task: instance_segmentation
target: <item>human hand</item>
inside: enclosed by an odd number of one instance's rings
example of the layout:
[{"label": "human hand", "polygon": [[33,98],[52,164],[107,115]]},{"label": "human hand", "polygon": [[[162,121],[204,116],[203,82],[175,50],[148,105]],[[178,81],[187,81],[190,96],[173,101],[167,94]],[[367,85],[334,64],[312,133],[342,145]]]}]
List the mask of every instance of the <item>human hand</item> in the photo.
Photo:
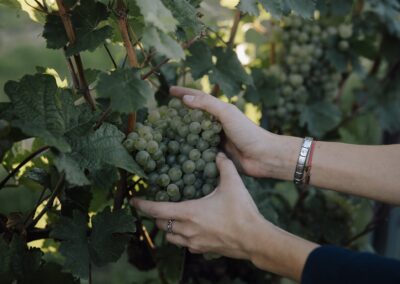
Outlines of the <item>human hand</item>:
[{"label": "human hand", "polygon": [[222,101],[212,96],[198,90],[180,87],[171,87],[170,91],[171,95],[182,99],[188,107],[202,109],[214,115],[222,124],[226,138],[224,146],[225,150],[229,156],[234,162],[240,171],[248,175],[256,177],[269,177],[289,180],[293,178],[294,169],[301,141],[297,138],[280,136],[269,132],[256,125],[241,112],[236,106]]},{"label": "human hand", "polygon": [[166,230],[169,219],[174,219],[173,228],[174,234],[169,233],[166,237],[169,242],[181,246],[188,247],[191,252],[196,253],[200,253],[211,252],[234,258],[251,259],[249,246],[252,242],[250,241],[251,233],[258,223],[262,222],[266,222],[260,214],[255,204],[243,183],[233,163],[223,154],[219,153],[216,161],[220,174],[220,183],[212,194],[197,200],[191,200],[178,203],[156,202],[138,199],[132,199],[131,204],[140,211],[157,219],[156,224],[162,230]]}]

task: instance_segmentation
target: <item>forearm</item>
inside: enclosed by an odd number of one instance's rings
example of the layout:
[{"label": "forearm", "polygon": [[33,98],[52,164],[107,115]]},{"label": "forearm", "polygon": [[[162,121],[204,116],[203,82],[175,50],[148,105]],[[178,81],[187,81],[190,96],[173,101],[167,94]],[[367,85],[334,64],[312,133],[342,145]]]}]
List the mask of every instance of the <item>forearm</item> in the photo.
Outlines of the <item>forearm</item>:
[{"label": "forearm", "polygon": [[[400,145],[372,146],[355,145],[331,142],[326,142],[318,141],[314,150],[311,173],[310,184],[319,187],[361,196],[381,201],[400,204],[400,188],[397,181],[400,176]],[[273,152],[269,159],[265,159],[269,167],[275,167],[277,168],[266,175],[272,177],[287,180],[292,180],[302,141],[301,138],[274,135],[266,151]]]},{"label": "forearm", "polygon": [[251,261],[259,268],[268,271],[299,281],[300,281],[302,272],[307,259],[309,255],[318,245],[309,241],[302,239],[283,230],[264,220],[259,222],[251,231],[250,239],[247,243],[249,244],[249,253]]}]

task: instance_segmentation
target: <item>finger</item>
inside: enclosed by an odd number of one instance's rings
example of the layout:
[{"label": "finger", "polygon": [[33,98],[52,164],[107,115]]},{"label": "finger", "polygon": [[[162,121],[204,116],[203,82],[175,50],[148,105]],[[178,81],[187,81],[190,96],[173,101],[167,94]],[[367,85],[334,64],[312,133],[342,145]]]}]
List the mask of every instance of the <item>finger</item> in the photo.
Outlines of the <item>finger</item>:
[{"label": "finger", "polygon": [[168,202],[155,202],[141,199],[137,198],[133,198],[130,202],[132,206],[133,206],[140,211],[149,216],[153,217],[157,219],[182,219],[186,214],[185,208],[181,204]]},{"label": "finger", "polygon": [[202,252],[201,251],[189,248],[189,252],[193,254],[201,254]]},{"label": "finger", "polygon": [[[178,221],[175,220],[172,224],[172,232],[175,234],[186,236],[185,232],[186,234],[185,226],[182,222]],[[161,230],[166,231],[167,231],[168,224],[168,220],[164,219],[157,219],[156,222],[157,227]]]},{"label": "finger", "polygon": [[235,167],[232,161],[228,159],[224,153],[220,152],[219,152],[216,159],[217,168],[218,168],[220,176],[220,182],[221,184],[228,181],[231,182],[237,183],[238,181],[242,182],[236,168]]},{"label": "finger", "polygon": [[188,106],[192,108],[198,108],[206,111],[210,113],[216,117],[221,121],[226,117],[230,117],[234,116],[235,110],[240,111],[235,108],[230,104],[223,102],[215,97],[198,90],[187,88],[174,86],[170,88],[171,95],[182,98],[183,102]]},{"label": "finger", "polygon": [[166,237],[167,241],[178,246],[183,247],[188,247],[188,239],[178,234],[167,234]]},{"label": "finger", "polygon": [[224,148],[225,152],[229,159],[233,160],[232,161],[235,165],[238,172],[244,172],[241,161],[241,154],[240,152],[234,144],[229,140],[227,140],[224,144]]}]

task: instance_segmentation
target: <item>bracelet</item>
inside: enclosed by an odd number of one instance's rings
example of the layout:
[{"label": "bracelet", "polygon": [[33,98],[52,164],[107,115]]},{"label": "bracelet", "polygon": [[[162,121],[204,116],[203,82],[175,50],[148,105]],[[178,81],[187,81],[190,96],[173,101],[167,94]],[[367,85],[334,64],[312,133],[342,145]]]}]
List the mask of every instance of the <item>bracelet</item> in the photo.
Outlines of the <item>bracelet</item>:
[{"label": "bracelet", "polygon": [[302,144],[299,155],[294,175],[294,183],[297,185],[302,185],[305,183],[304,174],[306,170],[306,167],[311,147],[313,144],[313,138],[311,137],[305,137]]}]

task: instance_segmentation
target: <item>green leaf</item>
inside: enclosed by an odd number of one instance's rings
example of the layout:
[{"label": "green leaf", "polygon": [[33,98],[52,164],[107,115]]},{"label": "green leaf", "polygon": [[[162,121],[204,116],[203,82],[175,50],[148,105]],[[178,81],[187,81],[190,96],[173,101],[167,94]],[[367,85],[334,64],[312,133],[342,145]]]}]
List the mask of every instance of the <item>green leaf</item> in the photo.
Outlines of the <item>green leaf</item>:
[{"label": "green leaf", "polygon": [[[75,43],[67,46],[66,53],[68,57],[86,50],[93,51],[108,38],[112,37],[112,28],[109,26],[99,26],[100,23],[108,18],[109,14],[106,6],[102,3],[91,0],[87,0],[74,7],[74,9],[70,11],[72,24],[74,28],[76,39]],[[46,40],[48,48],[57,49],[62,48],[68,44],[69,41],[63,24],[61,18],[57,15],[51,15],[46,16],[46,23],[44,27],[43,36]]]},{"label": "green leaf", "polygon": [[63,272],[63,267],[56,263],[52,262],[48,262],[41,266],[39,270],[34,273],[30,275],[26,275],[25,279],[20,283],[23,284],[39,283],[44,284],[55,284],[53,283],[62,284],[76,284],[80,283],[79,279],[74,278],[72,274]]},{"label": "green leaf", "polygon": [[108,74],[103,72],[99,77],[97,87],[97,92],[99,97],[110,98],[111,108],[122,113],[129,113],[134,112],[146,105],[146,104],[153,94],[152,90],[148,83],[140,78],[140,74],[138,70],[126,69],[118,69]]},{"label": "green leaf", "polygon": [[161,0],[145,0],[147,1],[136,0],[136,4],[140,9],[141,13],[143,16],[145,21],[148,26],[154,26],[166,33],[174,32],[178,23],[176,19],[173,16],[170,10],[165,7]]},{"label": "green leaf", "polygon": [[197,80],[205,75],[213,68],[212,55],[211,51],[205,42],[200,41],[192,45],[189,49],[191,55],[186,59],[186,64],[190,67],[193,79]]},{"label": "green leaf", "polygon": [[196,8],[190,4],[187,0],[163,0],[163,2],[168,9],[172,12],[173,16],[177,19],[179,23],[179,27],[183,28],[184,30],[189,31],[194,35],[199,35],[203,28],[203,24],[199,20]]},{"label": "green leaf", "polygon": [[305,18],[312,18],[315,8],[315,0],[282,0],[284,1],[278,0],[259,0],[263,7],[274,16],[279,17],[287,15],[292,11],[301,16]]},{"label": "green leaf", "polygon": [[42,74],[26,75],[18,82],[14,81],[8,81],[3,88],[11,100],[13,109],[16,119],[12,122],[13,126],[20,128],[25,134],[42,138],[48,145],[54,146],[63,151],[69,151],[70,147],[66,140],[62,136],[66,130],[66,126],[63,119],[61,111],[62,103],[59,99],[57,86],[54,77]]},{"label": "green leaf", "polygon": [[169,58],[179,60],[183,59],[185,56],[184,52],[181,46],[173,39],[168,35],[164,33],[159,31],[153,27],[147,27],[144,31],[142,40],[143,44],[147,47],[152,47],[156,49],[159,54],[164,55]]},{"label": "green leaf", "polygon": [[157,262],[160,268],[165,276],[166,280],[170,283],[179,283],[181,279],[184,265],[185,255],[185,250],[176,246],[172,245],[166,245],[159,248],[157,254],[158,262]]},{"label": "green leaf", "polygon": [[92,220],[92,225],[93,227],[89,242],[90,248],[91,259],[97,266],[101,266],[111,262],[117,261],[123,252],[129,239],[128,233],[134,233],[136,230],[135,221],[134,217],[125,210],[119,210],[112,212],[108,206],[102,212],[97,214]]},{"label": "green leaf", "polygon": [[318,102],[305,106],[300,116],[300,125],[307,125],[308,130],[312,136],[320,137],[337,126],[341,120],[341,112],[337,106],[327,102]]},{"label": "green leaf", "polygon": [[40,195],[40,193],[25,186],[21,185],[17,187],[5,187],[0,190],[0,213],[6,215],[17,212],[26,213],[33,209]]},{"label": "green leaf", "polygon": [[74,211],[73,218],[61,217],[51,232],[50,237],[61,241],[59,251],[65,258],[64,266],[68,269],[70,269],[73,274],[83,278],[87,278],[89,274],[89,265],[90,259],[89,250],[87,242],[87,234],[88,230],[87,225],[87,219],[85,215],[77,211]]},{"label": "green leaf", "polygon": [[369,113],[364,115],[357,117],[339,129],[339,133],[341,137],[341,140],[345,143],[358,144],[375,145],[380,144],[382,136],[382,130],[380,126],[379,122],[374,114]]},{"label": "green leaf", "polygon": [[258,16],[259,14],[258,4],[258,0],[240,0],[237,6],[236,6],[241,12],[246,13],[253,16]]},{"label": "green leaf", "polygon": [[220,47],[216,47],[213,51],[214,56],[216,56],[217,60],[216,64],[212,71],[210,75],[209,74],[211,83],[219,85],[224,93],[229,97],[232,97],[238,94],[241,90],[243,85],[250,85],[253,83],[250,75],[246,73],[240,62],[237,57],[236,53],[230,49],[224,49]]},{"label": "green leaf", "polygon": [[99,213],[92,218],[92,231],[89,237],[88,234],[87,219],[85,215],[77,211],[74,211],[73,218],[61,217],[51,233],[51,237],[61,241],[59,251],[65,258],[65,266],[70,269],[72,273],[83,278],[87,279],[89,274],[89,264],[92,262],[98,266],[117,261],[121,255],[129,238],[125,233],[134,233],[136,228],[134,223],[135,219],[125,210],[119,210],[111,212],[110,208],[106,207],[103,211]]},{"label": "green leaf", "polygon": [[389,0],[379,1],[367,0],[363,11],[367,17],[371,14],[376,16],[382,22],[389,33],[397,37],[400,37],[400,24],[398,20],[400,16],[400,3],[396,0]]}]

